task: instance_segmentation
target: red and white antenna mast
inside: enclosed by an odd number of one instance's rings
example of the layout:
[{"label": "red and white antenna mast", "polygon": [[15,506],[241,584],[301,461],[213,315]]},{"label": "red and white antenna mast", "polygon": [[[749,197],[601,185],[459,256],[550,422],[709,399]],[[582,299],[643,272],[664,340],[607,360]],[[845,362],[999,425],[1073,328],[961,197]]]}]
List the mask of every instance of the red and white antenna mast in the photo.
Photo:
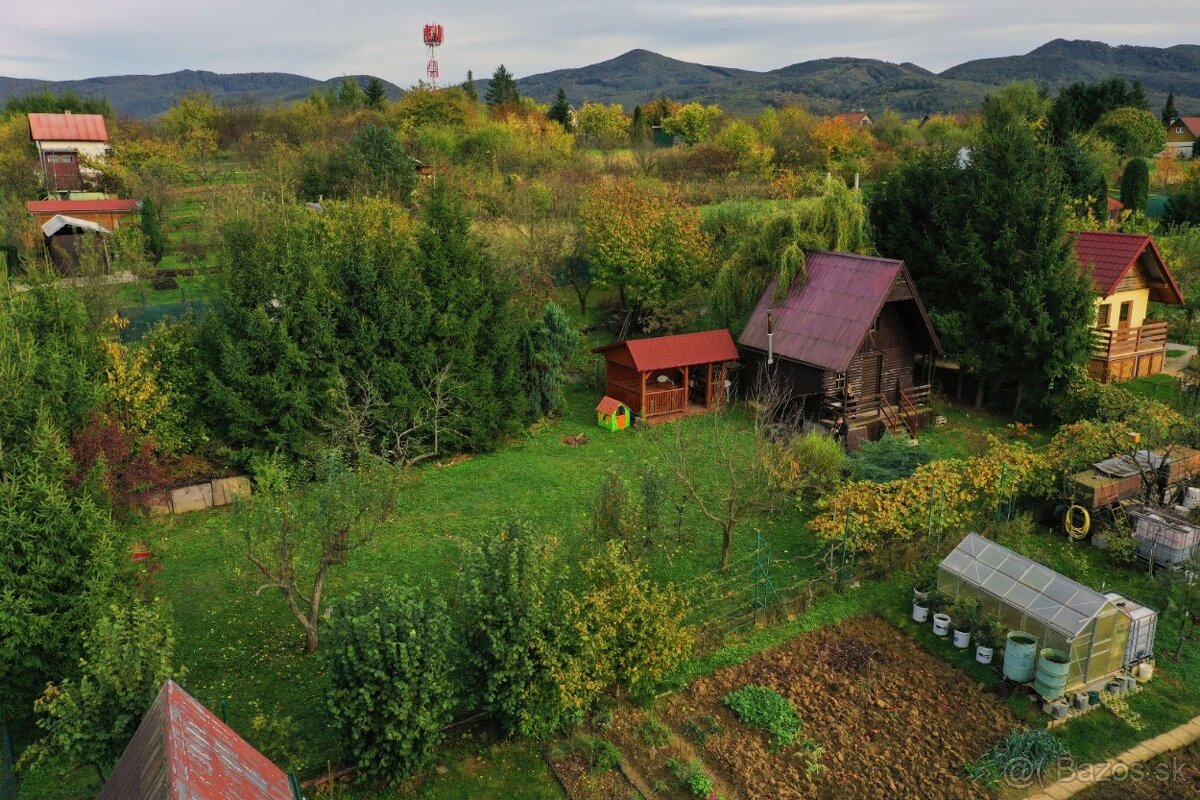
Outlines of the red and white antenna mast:
[{"label": "red and white antenna mast", "polygon": [[439,66],[437,58],[437,48],[444,42],[444,28],[442,24],[431,23],[424,26],[423,39],[428,51],[427,69],[426,76],[433,88],[437,87],[439,75]]}]

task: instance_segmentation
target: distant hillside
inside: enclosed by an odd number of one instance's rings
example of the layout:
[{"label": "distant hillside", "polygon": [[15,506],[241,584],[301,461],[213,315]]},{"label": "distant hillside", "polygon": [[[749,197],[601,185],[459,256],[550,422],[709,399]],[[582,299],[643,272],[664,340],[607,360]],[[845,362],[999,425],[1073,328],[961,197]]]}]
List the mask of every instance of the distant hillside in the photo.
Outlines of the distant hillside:
[{"label": "distant hillside", "polygon": [[[1168,91],[1174,91],[1179,109],[1200,111],[1200,45],[1179,45],[1168,48],[1112,46],[1097,42],[1055,40],[1025,55],[970,61],[937,74],[911,63],[896,64],[873,59],[842,57],[802,62],[771,71],[759,72],[694,64],[638,49],[598,64],[528,76],[517,81],[522,92],[542,102],[550,102],[561,85],[572,102],[619,102],[628,107],[665,95],[677,100],[716,103],[736,112],[751,113],[765,106],[801,101],[818,112],[891,108],[914,116],[933,111],[963,111],[976,108],[988,92],[1014,80],[1032,80],[1056,89],[1075,81],[1093,81],[1113,76],[1142,81],[1157,111]],[[482,92],[488,82],[479,81]]]},{"label": "distant hillside", "polygon": [[[99,96],[107,97],[115,111],[137,117],[152,117],[170,108],[176,98],[189,91],[209,92],[219,103],[252,100],[265,104],[296,101],[306,97],[317,89],[341,83],[341,77],[323,81],[287,73],[247,73],[221,74],[204,71],[185,70],[162,75],[132,75],[101,77],[67,81],[49,81],[0,77],[0,104],[8,98],[46,89],[57,92],[70,90],[84,97]],[[385,81],[384,85],[394,99],[404,92],[397,86]],[[365,86],[371,76],[345,76]]]}]

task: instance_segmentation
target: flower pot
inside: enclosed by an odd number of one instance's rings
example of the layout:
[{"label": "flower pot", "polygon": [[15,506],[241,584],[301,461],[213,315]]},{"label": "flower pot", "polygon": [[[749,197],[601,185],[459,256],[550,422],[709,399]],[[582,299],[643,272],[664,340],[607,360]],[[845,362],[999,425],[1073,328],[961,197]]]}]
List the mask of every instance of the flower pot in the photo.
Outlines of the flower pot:
[{"label": "flower pot", "polygon": [[991,664],[994,656],[994,648],[981,645],[976,647],[976,662],[983,664]]},{"label": "flower pot", "polygon": [[934,634],[940,637],[946,636],[950,630],[951,619],[948,614],[940,613],[933,614],[933,624],[932,626]]},{"label": "flower pot", "polygon": [[956,648],[963,649],[968,648],[970,644],[971,634],[970,630],[963,631],[956,628],[953,633],[953,643]]},{"label": "flower pot", "polygon": [[1137,666],[1136,673],[1137,680],[1147,681],[1152,678],[1154,668],[1152,662],[1144,661]]},{"label": "flower pot", "polygon": [[915,622],[922,623],[927,621],[930,610],[919,601],[914,601],[912,611],[912,618]]},{"label": "flower pot", "polygon": [[914,603],[919,603],[924,604],[928,599],[929,590],[914,589],[913,593]]}]

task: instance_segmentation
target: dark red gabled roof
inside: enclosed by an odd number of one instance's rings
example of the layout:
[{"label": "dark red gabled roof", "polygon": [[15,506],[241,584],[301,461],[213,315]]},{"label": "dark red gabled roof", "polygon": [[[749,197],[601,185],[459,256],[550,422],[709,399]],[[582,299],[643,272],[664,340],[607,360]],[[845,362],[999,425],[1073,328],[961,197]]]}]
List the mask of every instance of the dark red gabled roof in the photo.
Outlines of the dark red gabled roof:
[{"label": "dark red gabled roof", "polygon": [[1110,197],[1107,201],[1107,205],[1109,212],[1120,211],[1124,209],[1124,205],[1119,200]]},{"label": "dark red gabled roof", "polygon": [[767,315],[771,315],[774,332],[772,347],[774,355],[840,373],[847,370],[887,300],[893,286],[901,275],[911,288],[912,299],[900,301],[914,304],[917,318],[923,324],[929,344],[940,356],[942,349],[911,279],[902,261],[842,253],[816,251],[806,254],[806,279],[796,283],[782,303],[773,303],[774,285],[767,287],[739,338],[739,344],[764,352],[768,350]]},{"label": "dark red gabled roof", "polygon": [[621,402],[605,394],[595,409],[599,412],[610,416],[615,414],[624,406]]},{"label": "dark red gabled roof", "polygon": [[31,136],[33,141],[108,141],[109,137],[104,116],[99,114],[49,113],[29,113],[28,118]]},{"label": "dark red gabled roof", "polygon": [[626,349],[636,371],[643,372],[736,360],[739,355],[728,328],[716,330],[617,342],[593,349],[592,353],[606,353],[619,349]]},{"label": "dark red gabled roof", "polygon": [[294,800],[287,775],[174,682],[169,680],[160,691],[99,794],[96,800]]},{"label": "dark red gabled roof", "polygon": [[32,214],[45,213],[60,214],[118,212],[131,212],[137,209],[138,201],[130,199],[104,199],[100,200],[39,200],[26,202],[27,211]]},{"label": "dark red gabled roof", "polygon": [[1141,260],[1152,274],[1157,272],[1166,288],[1151,289],[1151,297],[1160,302],[1171,304],[1184,304],[1183,295],[1150,235],[1104,231],[1082,231],[1074,234],[1074,250],[1081,267],[1090,274],[1098,292],[1104,298],[1114,293],[1131,268]]}]

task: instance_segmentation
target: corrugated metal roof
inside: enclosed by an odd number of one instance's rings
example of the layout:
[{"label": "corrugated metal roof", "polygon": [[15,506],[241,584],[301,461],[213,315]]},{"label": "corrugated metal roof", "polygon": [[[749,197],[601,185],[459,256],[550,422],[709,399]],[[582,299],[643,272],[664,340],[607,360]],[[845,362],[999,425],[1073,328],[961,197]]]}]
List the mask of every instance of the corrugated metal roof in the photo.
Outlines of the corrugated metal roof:
[{"label": "corrugated metal roof", "polygon": [[773,304],[774,284],[766,289],[739,338],[739,344],[765,352],[767,348],[767,316],[770,311],[774,330],[773,353],[778,356],[840,373],[847,370],[883,306],[897,277],[903,275],[912,289],[915,304],[937,352],[941,354],[941,346],[902,261],[850,254],[816,251],[806,254],[806,280],[792,289],[785,300],[777,306]]},{"label": "corrugated metal roof", "polygon": [[1103,595],[1028,558],[971,532],[941,563],[940,568],[985,591],[1006,604],[1071,638],[1079,635],[1090,621],[1111,605],[1111,601]]},{"label": "corrugated metal roof", "polygon": [[98,223],[62,215],[55,215],[40,227],[45,237],[52,236],[66,227],[108,234],[112,232]]},{"label": "corrugated metal roof", "polygon": [[694,365],[738,360],[738,353],[730,333],[727,328],[716,330],[617,342],[593,349],[593,353],[605,353],[623,347],[629,354],[636,370],[644,372]]},{"label": "corrugated metal roof", "polygon": [[173,681],[168,681],[159,692],[96,800],[292,800],[292,793],[285,774]]},{"label": "corrugated metal roof", "polygon": [[1150,256],[1154,271],[1159,272],[1168,288],[1162,291],[1152,290],[1152,296],[1161,302],[1175,304],[1184,304],[1183,295],[1150,235],[1103,231],[1084,231],[1074,234],[1074,250],[1081,267],[1089,272],[1101,296],[1106,297],[1114,293],[1121,281],[1144,253]]},{"label": "corrugated metal roof", "polygon": [[38,200],[26,202],[27,211],[32,214],[45,213],[66,214],[116,212],[131,212],[137,209],[139,201],[128,199],[105,199],[101,200]]},{"label": "corrugated metal roof", "polygon": [[96,114],[53,113],[28,113],[31,138],[35,141],[108,141],[109,137],[104,116]]}]

